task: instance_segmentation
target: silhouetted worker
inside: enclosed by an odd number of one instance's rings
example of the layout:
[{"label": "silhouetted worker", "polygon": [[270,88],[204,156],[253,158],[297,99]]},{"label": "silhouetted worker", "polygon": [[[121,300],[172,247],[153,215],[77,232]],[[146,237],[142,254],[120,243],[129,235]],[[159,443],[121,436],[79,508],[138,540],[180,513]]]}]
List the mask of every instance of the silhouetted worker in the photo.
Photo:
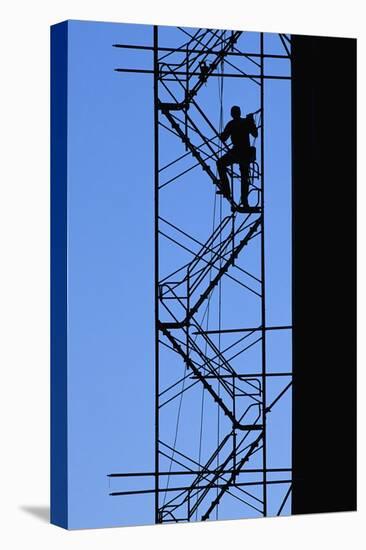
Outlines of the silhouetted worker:
[{"label": "silhouetted worker", "polygon": [[248,207],[249,177],[249,165],[251,161],[251,153],[249,136],[258,137],[258,131],[254,121],[253,114],[248,114],[245,119],[241,117],[241,111],[239,106],[234,106],[230,109],[232,118],[227,124],[220,137],[225,143],[230,136],[233,147],[217,161],[217,165],[219,176],[222,186],[222,192],[228,199],[230,196],[230,186],[227,171],[227,167],[237,163],[239,164],[241,176],[241,203],[243,207]]}]

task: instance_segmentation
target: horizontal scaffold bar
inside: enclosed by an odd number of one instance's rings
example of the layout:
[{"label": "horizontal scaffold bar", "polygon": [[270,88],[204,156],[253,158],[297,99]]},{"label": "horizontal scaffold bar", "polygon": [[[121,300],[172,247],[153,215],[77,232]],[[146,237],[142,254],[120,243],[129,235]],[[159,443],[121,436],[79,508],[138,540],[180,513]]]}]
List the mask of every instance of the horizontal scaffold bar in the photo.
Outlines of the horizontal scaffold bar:
[{"label": "horizontal scaffold bar", "polygon": [[[225,56],[232,56],[256,58],[279,59],[289,59],[289,56],[284,54],[264,54],[248,52],[233,51],[225,52]],[[158,47],[157,50],[162,52],[181,53],[187,54],[194,53],[203,53],[209,55],[220,55],[220,50],[205,49],[194,49],[178,48]],[[114,44],[113,46],[117,48],[126,49],[132,49],[150,51],[154,51],[154,46],[149,46],[126,44]]]},{"label": "horizontal scaffold bar", "polygon": [[[219,72],[215,73],[210,73],[209,77],[240,78],[249,78],[251,79],[256,78],[260,79],[285,80],[291,80],[291,76],[269,75],[263,75],[263,77],[259,74],[253,74],[231,73],[222,73]],[[155,74],[153,69],[145,69],[123,68],[117,68],[113,70],[117,72],[128,73]],[[173,74],[176,76],[182,76],[187,77],[187,73],[183,71],[159,71],[159,76],[167,76]],[[194,71],[188,73],[188,76],[201,76],[201,72]]]},{"label": "horizontal scaffold bar", "polygon": [[[156,489],[135,490],[129,491],[124,491],[112,492],[108,494],[111,496],[122,496],[142,494],[146,494],[160,492],[169,492],[190,490],[192,486],[183,486],[179,487],[168,487]],[[259,481],[242,483],[233,483],[230,487],[255,486],[259,486],[264,484],[281,484],[292,483],[292,479],[288,479],[284,480]],[[225,487],[225,484],[213,484],[209,489],[221,488]],[[194,491],[207,488],[207,486],[195,486]]]}]

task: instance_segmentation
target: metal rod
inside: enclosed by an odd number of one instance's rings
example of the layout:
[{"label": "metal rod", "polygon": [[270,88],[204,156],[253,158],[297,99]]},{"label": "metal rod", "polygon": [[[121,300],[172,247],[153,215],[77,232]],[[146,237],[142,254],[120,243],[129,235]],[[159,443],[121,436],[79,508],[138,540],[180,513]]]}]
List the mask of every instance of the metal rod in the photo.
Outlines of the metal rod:
[{"label": "metal rod", "polygon": [[155,25],[153,29],[154,51],[154,148],[154,212],[155,244],[154,258],[155,266],[154,272],[155,283],[155,523],[159,523],[159,426],[159,236],[158,232],[159,206],[159,120],[158,97],[158,26]]},{"label": "metal rod", "polygon": [[[283,80],[291,80],[291,76],[269,75],[247,74],[246,75],[239,73],[214,73],[210,73],[210,77],[215,77],[222,78],[220,77],[241,78],[247,78],[251,79],[256,78],[264,79]],[[114,68],[114,72],[129,73],[154,74],[154,71],[150,69],[119,68],[118,68]],[[183,71],[165,71],[160,71],[160,76],[166,76],[172,74],[185,77],[186,73]],[[199,76],[202,74],[199,72],[191,72],[189,76]]]},{"label": "metal rod", "polygon": [[263,515],[267,517],[267,461],[266,452],[267,448],[266,441],[266,331],[264,327],[266,326],[266,308],[265,269],[265,212],[264,173],[265,175],[264,150],[265,103],[264,96],[264,37],[263,32],[260,35],[260,51],[261,55],[260,62],[261,81],[260,96],[260,103],[262,122],[260,131],[261,141],[261,193],[262,201],[261,234],[261,282],[262,286],[261,295],[261,301],[262,353],[262,402],[263,446],[262,456],[263,458]]},{"label": "metal rod", "polygon": [[212,334],[227,333],[250,332],[261,331],[288,330],[292,330],[293,326],[291,325],[287,325],[283,326],[279,326],[265,327],[262,326],[251,328],[225,329],[219,330],[212,330],[208,331],[200,330],[193,333],[194,334]]},{"label": "metal rod", "polygon": [[[204,378],[238,378],[238,379],[245,378],[261,378],[263,377],[263,373],[259,372],[260,373],[256,373],[244,374],[239,373],[224,375],[203,375]],[[266,372],[265,376],[267,377],[286,376],[292,376],[292,372],[288,372],[270,373]],[[196,378],[193,374],[190,378],[194,379]]]},{"label": "metal rod", "polygon": [[[221,54],[219,50],[206,49],[204,50],[194,49],[178,48],[158,47],[158,51],[176,53],[186,53],[188,50],[188,53],[202,53],[206,54],[215,55]],[[147,46],[127,44],[113,44],[113,47],[124,49],[134,49],[139,50],[154,51],[154,46]],[[245,52],[233,51],[229,51],[226,56],[231,56],[248,57],[259,58],[262,56],[257,53]],[[269,58],[287,59],[290,57],[288,55],[274,54],[266,54],[262,57]]]},{"label": "metal rod", "polygon": [[[199,470],[181,471],[160,471],[159,476],[178,475],[185,475],[208,474],[215,474],[217,470],[212,470],[203,468]],[[155,471],[150,472],[137,472],[111,473],[106,476],[112,478],[147,477],[155,476]],[[237,471],[237,474],[256,473],[262,473],[264,469],[260,468],[251,468],[253,469],[246,468],[245,470]],[[268,468],[267,472],[277,473],[278,472],[290,472],[293,470],[290,468]],[[234,469],[226,469],[219,472],[222,474],[232,473],[236,471],[234,467]]]},{"label": "metal rod", "polygon": [[[124,491],[112,492],[108,494],[111,496],[122,496],[142,494],[147,494],[156,493],[156,489],[145,489],[141,490]],[[182,487],[170,487],[162,488],[158,489],[158,492],[163,492],[186,491],[192,487],[188,486],[184,486]],[[237,483],[232,487],[253,486],[263,485],[264,483],[263,481],[257,481],[255,482]],[[279,484],[290,483],[293,481],[286,478],[286,480],[266,480],[265,484]],[[226,487],[226,484],[212,484],[209,489],[221,488]],[[195,486],[195,490],[207,489],[207,486]]]}]

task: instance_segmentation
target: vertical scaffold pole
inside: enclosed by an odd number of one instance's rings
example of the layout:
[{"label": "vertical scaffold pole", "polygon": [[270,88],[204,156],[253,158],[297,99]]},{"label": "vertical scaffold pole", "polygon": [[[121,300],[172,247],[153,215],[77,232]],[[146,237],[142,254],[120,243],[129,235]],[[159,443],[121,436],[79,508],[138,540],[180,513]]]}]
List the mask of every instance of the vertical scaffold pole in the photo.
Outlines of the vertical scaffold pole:
[{"label": "vertical scaffold pole", "polygon": [[159,323],[159,245],[158,223],[159,209],[159,130],[158,91],[158,78],[159,74],[158,55],[158,26],[155,25],[153,29],[154,81],[154,212],[155,252],[154,256],[155,266],[154,274],[155,282],[155,523],[159,523]]},{"label": "vertical scaffold pole", "polygon": [[261,315],[262,337],[262,405],[263,427],[263,445],[262,449],[263,459],[263,515],[267,517],[267,477],[266,442],[266,304],[265,300],[266,296],[265,281],[265,194],[264,183],[265,179],[264,160],[264,121],[265,117],[264,102],[264,34],[260,33],[260,85],[261,130],[261,181],[262,203],[261,236]]}]

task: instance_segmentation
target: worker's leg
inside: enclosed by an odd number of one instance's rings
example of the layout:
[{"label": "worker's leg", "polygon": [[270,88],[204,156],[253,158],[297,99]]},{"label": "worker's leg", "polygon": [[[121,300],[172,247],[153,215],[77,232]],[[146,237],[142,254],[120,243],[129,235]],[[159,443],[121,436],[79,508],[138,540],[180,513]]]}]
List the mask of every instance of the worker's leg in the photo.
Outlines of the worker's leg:
[{"label": "worker's leg", "polygon": [[217,162],[217,166],[219,177],[222,187],[223,194],[228,197],[231,195],[230,190],[230,186],[228,177],[227,172],[227,167],[233,164],[234,160],[231,153],[229,152],[221,157]]},{"label": "worker's leg", "polygon": [[250,180],[249,177],[249,164],[248,162],[244,162],[239,164],[241,176],[241,203],[244,207],[248,205],[248,197]]}]

